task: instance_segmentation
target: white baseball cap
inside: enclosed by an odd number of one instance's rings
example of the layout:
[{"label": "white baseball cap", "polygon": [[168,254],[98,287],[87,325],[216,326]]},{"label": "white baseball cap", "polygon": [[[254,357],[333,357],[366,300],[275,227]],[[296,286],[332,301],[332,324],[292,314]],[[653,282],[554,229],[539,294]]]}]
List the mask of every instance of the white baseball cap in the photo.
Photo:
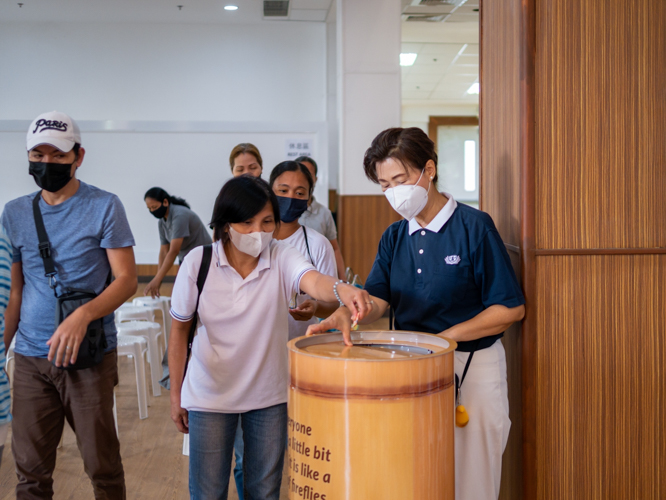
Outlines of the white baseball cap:
[{"label": "white baseball cap", "polygon": [[38,116],[32,123],[27,133],[27,150],[29,151],[39,145],[46,144],[53,146],[65,153],[71,151],[75,143],[81,144],[81,137],[79,127],[73,119],[64,113],[53,111]]}]

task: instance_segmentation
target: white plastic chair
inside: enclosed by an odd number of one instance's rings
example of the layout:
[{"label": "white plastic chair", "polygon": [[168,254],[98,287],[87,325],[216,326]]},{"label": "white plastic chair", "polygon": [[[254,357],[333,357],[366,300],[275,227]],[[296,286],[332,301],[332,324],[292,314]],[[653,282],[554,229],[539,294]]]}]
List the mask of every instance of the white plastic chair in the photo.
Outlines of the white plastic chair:
[{"label": "white plastic chair", "polygon": [[124,303],[115,312],[115,320],[116,324],[123,323],[121,322],[140,320],[154,322],[155,318],[154,313],[152,308],[138,305],[134,305],[129,303]]},{"label": "white plastic chair", "polygon": [[[117,350],[118,356],[128,356],[134,358],[138,401],[140,419],[144,419],[148,417],[147,389],[145,378],[145,370],[144,353],[148,348],[148,344],[145,338],[141,336],[122,335],[118,335],[117,340]],[[115,393],[114,396],[114,416],[117,420],[115,405]]]},{"label": "white plastic chair", "polygon": [[186,456],[189,456],[189,433],[183,435],[183,441],[182,454]]},{"label": "white plastic chair", "polygon": [[161,391],[159,383],[162,373],[161,361],[162,357],[161,350],[158,341],[158,339],[162,332],[161,326],[158,323],[146,321],[130,321],[126,322],[121,322],[117,324],[118,334],[124,336],[138,336],[143,337],[147,340],[148,346],[148,359],[150,364],[151,380],[152,384],[153,396],[157,397],[161,395]]},{"label": "white plastic chair", "polygon": [[[16,340],[16,336],[15,334],[6,353],[6,357],[5,368],[7,374],[9,378],[10,386],[10,390],[13,386],[13,372],[15,361],[14,348]],[[11,368],[9,367],[11,362]]]},{"label": "white plastic chair", "polygon": [[157,298],[147,297],[136,297],[132,303],[134,306],[138,306],[150,308],[154,313],[158,311],[160,312],[162,318],[162,322],[164,338],[164,348],[168,348],[168,339],[170,334],[171,318],[169,310],[170,308],[170,297],[161,297]]}]

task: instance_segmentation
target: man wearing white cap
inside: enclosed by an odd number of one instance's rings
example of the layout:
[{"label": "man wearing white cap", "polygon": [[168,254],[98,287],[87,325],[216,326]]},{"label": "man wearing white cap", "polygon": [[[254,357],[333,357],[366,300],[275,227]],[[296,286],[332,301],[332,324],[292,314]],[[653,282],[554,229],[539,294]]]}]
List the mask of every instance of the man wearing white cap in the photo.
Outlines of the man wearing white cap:
[{"label": "man wearing white cap", "polygon": [[[97,499],[126,499],[124,475],[113,418],[113,390],[118,381],[116,343],[113,311],[136,292],[137,280],[133,250],[134,240],[121,202],[116,196],[78,180],[76,174],[85,156],[78,126],[68,115],[56,111],[38,116],[30,126],[27,136],[29,172],[42,190],[6,203],[0,222],[8,233],[13,249],[10,298],[5,317],[5,343],[7,347],[16,336],[13,394],[12,448],[19,482],[16,488],[17,499],[52,498],[56,449],[62,434],[65,418],[77,436],[77,443]],[[61,319],[54,321],[61,302],[73,289],[89,291],[93,298],[72,309]],[[93,347],[94,332],[104,332]],[[46,233],[40,236],[39,213]],[[110,270],[116,279],[110,283]]]}]

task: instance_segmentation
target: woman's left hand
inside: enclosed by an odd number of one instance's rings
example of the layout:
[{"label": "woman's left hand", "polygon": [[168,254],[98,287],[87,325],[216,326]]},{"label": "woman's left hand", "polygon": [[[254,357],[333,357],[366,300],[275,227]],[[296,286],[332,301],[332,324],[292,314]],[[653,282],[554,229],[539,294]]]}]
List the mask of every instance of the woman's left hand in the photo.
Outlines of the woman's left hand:
[{"label": "woman's left hand", "polygon": [[356,323],[365,317],[368,313],[372,311],[372,301],[369,294],[364,290],[348,284],[339,284],[337,287],[337,291],[341,301],[344,303],[351,313],[352,320]]},{"label": "woman's left hand", "polygon": [[289,312],[294,319],[298,321],[307,321],[311,319],[314,315],[316,313],[317,305],[316,301],[308,299],[306,300],[297,307],[289,310]]}]

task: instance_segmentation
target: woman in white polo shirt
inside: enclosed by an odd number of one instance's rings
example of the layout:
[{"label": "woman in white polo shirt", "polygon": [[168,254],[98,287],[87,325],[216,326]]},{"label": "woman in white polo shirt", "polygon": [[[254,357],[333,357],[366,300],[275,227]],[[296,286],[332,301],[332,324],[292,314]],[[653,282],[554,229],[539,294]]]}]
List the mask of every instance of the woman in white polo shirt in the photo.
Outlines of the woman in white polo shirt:
[{"label": "woman in white polo shirt", "polygon": [[[293,246],[321,273],[335,278],[337,276],[335,254],[332,246],[325,236],[314,230],[300,224],[299,218],[307,208],[315,184],[307,167],[295,161],[286,161],[277,165],[271,172],[269,183],[279,202],[281,223],[274,235],[275,239],[286,242]],[[326,318],[338,308],[338,302],[328,303],[317,301],[305,293],[297,293],[290,302],[289,339],[305,335],[309,325],[317,323],[317,317]]]},{"label": "woman in white polo shirt", "polygon": [[214,231],[213,256],[198,307],[199,325],[186,375],[183,380],[189,326],[196,313],[197,290],[196,283],[204,247],[190,251],[179,271],[172,295],[172,315],[174,319],[170,341],[169,364],[171,376],[171,415],[180,432],[190,432],[190,494],[192,499],[225,499],[227,495],[234,438],[239,417],[243,428],[245,447],[244,470],[246,500],[279,499],[286,438],[288,376],[287,372],[288,306],[291,297],[302,290],[318,300],[334,303],[338,298],[362,319],[369,309],[370,299],[366,292],[321,274],[291,245],[272,239],[280,218],[277,198],[265,181],[247,176],[230,179],[224,186],[215,203],[212,220]]}]

